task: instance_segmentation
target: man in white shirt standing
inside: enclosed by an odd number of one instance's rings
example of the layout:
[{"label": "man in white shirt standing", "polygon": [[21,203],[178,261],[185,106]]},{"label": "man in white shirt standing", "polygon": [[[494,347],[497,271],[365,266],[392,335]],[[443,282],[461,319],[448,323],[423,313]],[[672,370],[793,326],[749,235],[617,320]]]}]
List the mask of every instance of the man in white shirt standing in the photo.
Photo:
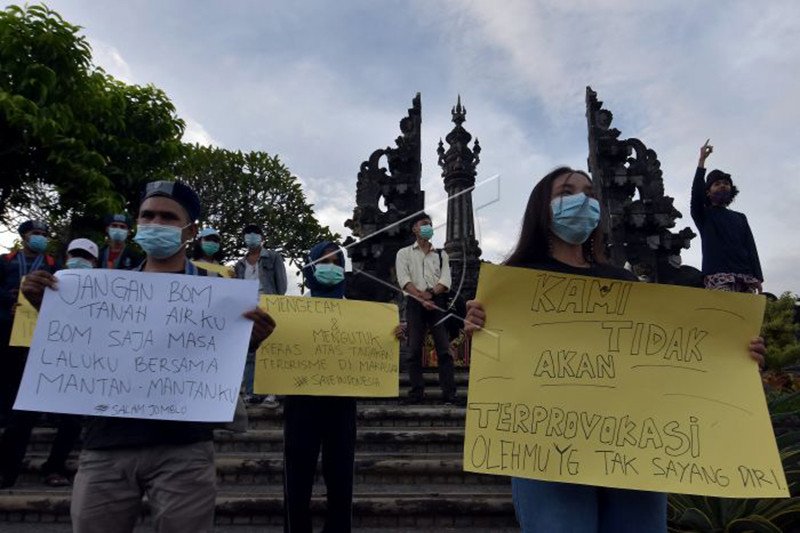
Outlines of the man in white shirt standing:
[{"label": "man in white shirt standing", "polygon": [[424,381],[422,373],[422,352],[426,332],[430,330],[437,353],[440,385],[442,389],[444,403],[448,405],[455,403],[456,389],[454,379],[453,359],[449,349],[449,338],[443,319],[446,315],[447,297],[451,283],[451,278],[448,254],[443,250],[434,248],[430,240],[433,236],[433,229],[430,216],[421,212],[413,221],[412,230],[416,240],[413,244],[399,250],[396,256],[396,273],[399,286],[407,294],[406,315],[410,356],[408,367],[411,388],[406,403],[422,403],[424,395]]}]

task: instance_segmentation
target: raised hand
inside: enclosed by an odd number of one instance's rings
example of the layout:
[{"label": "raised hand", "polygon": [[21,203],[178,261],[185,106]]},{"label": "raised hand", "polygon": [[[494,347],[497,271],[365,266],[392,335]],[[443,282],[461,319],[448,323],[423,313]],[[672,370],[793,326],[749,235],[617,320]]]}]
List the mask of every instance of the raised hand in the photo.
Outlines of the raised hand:
[{"label": "raised hand", "polygon": [[698,163],[698,168],[704,168],[706,159],[710,156],[713,151],[713,146],[709,145],[710,139],[708,139],[705,143],[700,149],[700,153]]}]

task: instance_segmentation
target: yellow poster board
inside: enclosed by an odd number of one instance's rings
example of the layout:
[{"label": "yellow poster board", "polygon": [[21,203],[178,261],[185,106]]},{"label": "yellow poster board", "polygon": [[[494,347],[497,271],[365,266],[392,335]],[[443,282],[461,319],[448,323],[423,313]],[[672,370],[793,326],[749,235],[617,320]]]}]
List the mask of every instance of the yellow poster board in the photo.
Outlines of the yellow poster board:
[{"label": "yellow poster board", "polygon": [[223,277],[228,278],[234,277],[233,273],[231,268],[225,265],[196,260],[192,260],[193,264],[198,267],[218,274]]},{"label": "yellow poster board", "polygon": [[38,312],[23,294],[21,289],[18,294],[17,305],[14,314],[14,318],[9,343],[10,346],[24,347],[30,347],[34,331],[38,317]]},{"label": "yellow poster board", "polygon": [[476,298],[486,309],[486,329],[476,334],[473,342],[464,452],[465,471],[611,487],[731,497],[782,497],[789,496],[756,363],[749,357],[748,342],[759,333],[766,300],[760,296],[596,278],[483,264]]},{"label": "yellow poster board", "polygon": [[262,295],[260,306],[272,316],[278,326],[256,352],[254,392],[262,394],[346,396],[367,397],[395,397],[399,395],[399,343],[393,332],[399,321],[397,305],[353,300]]}]

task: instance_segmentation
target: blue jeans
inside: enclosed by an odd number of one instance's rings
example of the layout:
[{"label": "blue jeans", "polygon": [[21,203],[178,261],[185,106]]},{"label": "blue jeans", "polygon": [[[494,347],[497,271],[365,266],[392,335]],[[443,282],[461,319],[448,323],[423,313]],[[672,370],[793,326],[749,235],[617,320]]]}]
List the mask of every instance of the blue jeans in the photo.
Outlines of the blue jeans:
[{"label": "blue jeans", "polygon": [[517,518],[524,533],[667,533],[667,495],[662,493],[619,489],[517,478],[512,478],[513,500]]}]

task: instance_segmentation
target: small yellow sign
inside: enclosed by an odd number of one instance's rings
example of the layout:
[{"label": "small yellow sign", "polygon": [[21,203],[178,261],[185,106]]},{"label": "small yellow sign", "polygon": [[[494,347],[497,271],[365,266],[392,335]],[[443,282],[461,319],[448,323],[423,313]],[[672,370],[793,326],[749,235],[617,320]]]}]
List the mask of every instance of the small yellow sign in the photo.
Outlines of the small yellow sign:
[{"label": "small yellow sign", "polygon": [[34,331],[38,317],[38,312],[23,294],[21,289],[18,294],[18,298],[9,342],[9,346],[26,347],[30,347]]},{"label": "small yellow sign", "polygon": [[196,260],[192,260],[192,263],[199,268],[216,273],[223,277],[228,278],[234,277],[231,267],[224,265],[202,261]]},{"label": "small yellow sign", "polygon": [[270,337],[256,351],[254,391],[262,394],[376,397],[396,397],[399,393],[399,342],[393,334],[399,320],[397,305],[353,300],[262,295],[260,306],[276,320],[277,327]]},{"label": "small yellow sign", "polygon": [[784,497],[789,495],[756,363],[749,357],[748,342],[760,332],[765,302],[760,296],[571,275],[483,264],[477,297],[487,311],[486,329],[474,335],[464,451],[464,470],[482,473],[621,488],[730,497]]}]

